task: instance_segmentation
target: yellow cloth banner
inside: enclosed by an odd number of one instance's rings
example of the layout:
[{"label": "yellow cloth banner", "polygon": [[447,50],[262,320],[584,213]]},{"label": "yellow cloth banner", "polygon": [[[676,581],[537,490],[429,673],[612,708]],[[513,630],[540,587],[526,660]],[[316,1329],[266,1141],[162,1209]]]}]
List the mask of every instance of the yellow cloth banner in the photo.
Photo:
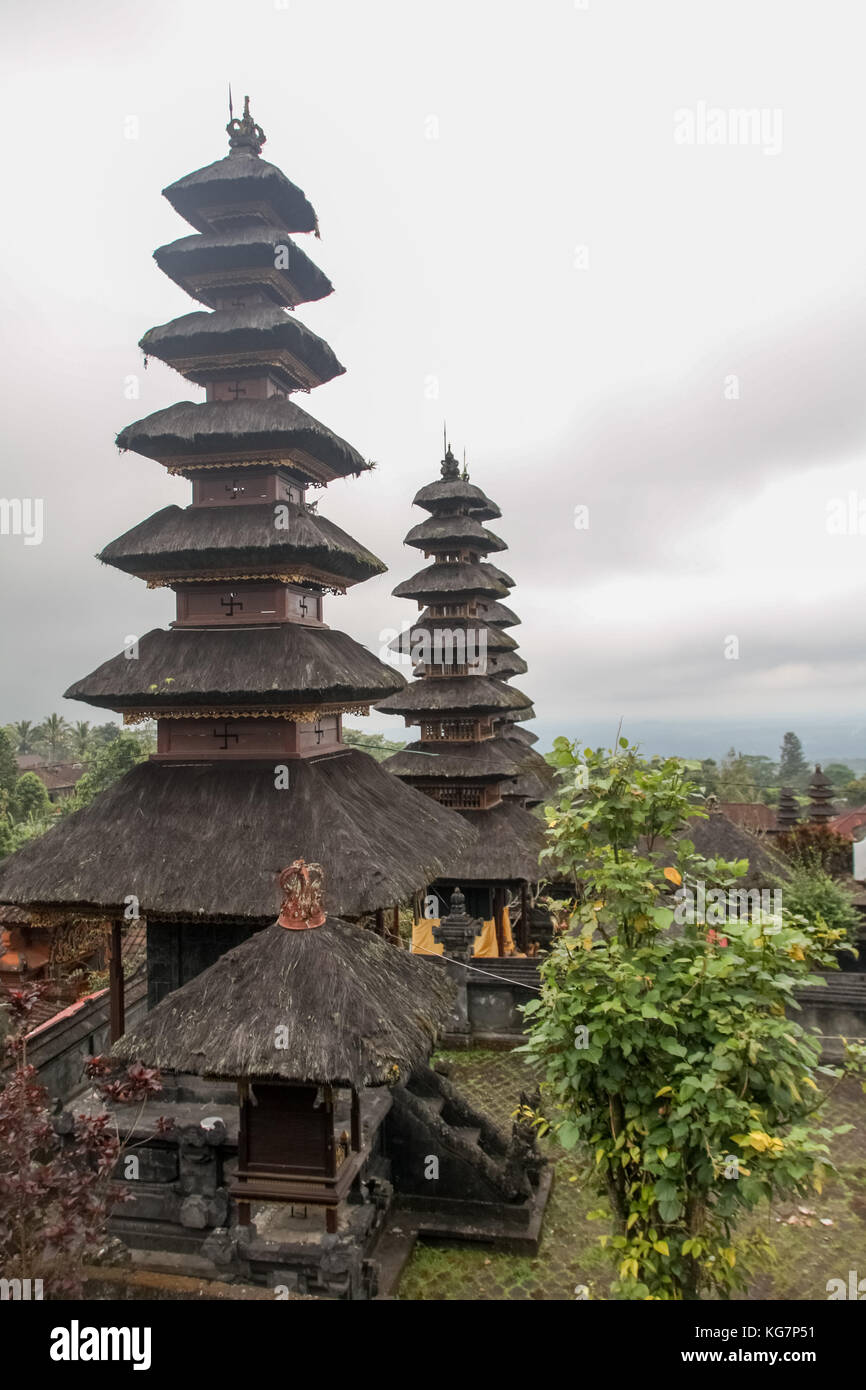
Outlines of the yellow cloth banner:
[{"label": "yellow cloth banner", "polygon": [[[442,955],[443,951],[442,945],[435,942],[433,935],[433,926],[439,926],[440,918],[424,918],[413,924],[412,953]],[[476,938],[473,957],[498,958],[499,952],[496,934],[495,919],[484,921],[482,933]],[[503,913],[503,935],[506,953],[514,952],[514,946],[509,911],[506,906]]]}]

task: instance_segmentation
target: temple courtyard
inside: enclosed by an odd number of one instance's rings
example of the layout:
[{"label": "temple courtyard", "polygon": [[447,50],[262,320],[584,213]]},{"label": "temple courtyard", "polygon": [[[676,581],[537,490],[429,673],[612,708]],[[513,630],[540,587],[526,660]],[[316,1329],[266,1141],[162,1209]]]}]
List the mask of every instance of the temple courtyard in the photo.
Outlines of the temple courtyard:
[{"label": "temple courtyard", "polygon": [[[536,1258],[517,1256],[482,1247],[418,1245],[401,1280],[398,1296],[405,1300],[574,1300],[576,1287],[586,1285],[591,1298],[609,1298],[610,1261],[597,1239],[611,1228],[605,1220],[587,1220],[587,1215],[604,1204],[583,1178],[575,1158],[549,1144],[546,1150],[556,1165],[556,1175],[544,1222],[541,1248]],[[838,1173],[829,1175],[822,1194],[762,1209],[757,1219],[740,1227],[740,1236],[759,1225],[767,1236],[771,1253],[754,1272],[747,1297],[758,1300],[822,1300],[827,1298],[826,1285],[829,1278],[847,1279],[849,1270],[864,1266],[866,1248],[866,1099],[857,1083],[850,1080],[836,1089],[826,1108],[827,1124],[852,1124],[852,1131],[836,1139],[831,1153]],[[507,1129],[517,1096],[531,1075],[521,1054],[514,1052],[474,1051],[438,1053],[438,1059],[451,1065],[451,1078],[471,1103]]]}]

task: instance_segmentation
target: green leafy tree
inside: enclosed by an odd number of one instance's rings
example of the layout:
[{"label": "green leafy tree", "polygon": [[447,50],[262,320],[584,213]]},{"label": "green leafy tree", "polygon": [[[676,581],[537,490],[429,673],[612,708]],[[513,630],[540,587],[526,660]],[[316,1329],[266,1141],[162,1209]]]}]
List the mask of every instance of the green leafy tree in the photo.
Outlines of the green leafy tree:
[{"label": "green leafy tree", "polygon": [[116,740],[121,734],[121,726],[111,721],[108,721],[100,725],[93,726],[90,732],[92,748],[98,749]]},{"label": "green leafy tree", "polygon": [[808,867],[801,863],[795,863],[781,888],[786,912],[801,916],[813,923],[821,922],[834,931],[839,931],[843,942],[853,943],[857,937],[862,919],[853,904],[853,897],[849,890],[821,868]]},{"label": "green leafy tree", "polygon": [[72,726],[71,737],[71,745],[72,751],[77,758],[82,759],[88,755],[91,745],[91,725],[89,721],[78,721]]},{"label": "green leafy tree", "polygon": [[100,749],[95,755],[88,770],[79,780],[73,793],[62,805],[62,814],[68,814],[89,804],[101,792],[118,780],[149,755],[147,748],[141,739],[131,734],[123,733]]},{"label": "green leafy tree", "polygon": [[832,762],[823,767],[823,770],[835,789],[842,792],[856,778],[853,770],[846,765],[836,762]]},{"label": "green leafy tree", "polygon": [[866,777],[850,781],[844,788],[845,797],[850,807],[858,807],[866,805]]},{"label": "green leafy tree", "polygon": [[735,1239],[737,1222],[751,1209],[772,1196],[819,1190],[834,1130],[817,1126],[812,1117],[822,1100],[814,1079],[819,1043],[785,1013],[800,985],[819,982],[812,965],[828,966],[842,934],[788,914],[776,917],[730,905],[748,865],[701,858],[683,832],[688,819],[701,814],[684,763],[676,759],[643,761],[624,738],[612,752],[579,751],[567,739],[557,739],[550,759],[560,770],[559,802],[546,808],[548,844],[541,858],[553,877],[572,880],[571,925],[541,965],[542,996],[525,1007],[531,1033],[523,1051],[544,1070],[542,1132],[549,1125],[563,1148],[578,1149],[613,1212],[616,1233],[606,1241],[618,1268],[614,1291],[621,1298],[696,1298],[705,1290],[726,1296],[744,1283],[744,1267],[765,1238]]},{"label": "green leafy tree", "polygon": [[18,779],[18,766],[11,739],[5,730],[0,729],[0,825],[11,815],[13,807],[15,787]]},{"label": "green leafy tree", "polygon": [[753,755],[747,754],[740,756],[759,792],[763,794],[771,788],[778,785],[779,777],[778,765],[766,755]]},{"label": "green leafy tree", "polygon": [[13,798],[14,813],[17,820],[40,819],[47,817],[51,810],[51,802],[46,788],[39,776],[31,771],[21,775],[16,782]]},{"label": "green leafy tree", "polygon": [[46,751],[52,763],[59,761],[61,754],[69,749],[70,726],[64,717],[56,714],[52,714],[46,717],[35,731],[34,735],[37,745]]},{"label": "green leafy tree", "polygon": [[14,750],[17,755],[23,756],[34,752],[34,724],[28,720],[23,720],[9,726],[13,736]]},{"label": "green leafy tree", "polygon": [[722,762],[717,783],[717,794],[723,802],[753,802],[757,800],[757,785],[748,759],[731,748]]},{"label": "green leafy tree", "polygon": [[803,788],[807,784],[811,770],[804,756],[801,740],[794,732],[786,732],[783,737],[780,753],[779,772],[780,785],[795,788]]}]

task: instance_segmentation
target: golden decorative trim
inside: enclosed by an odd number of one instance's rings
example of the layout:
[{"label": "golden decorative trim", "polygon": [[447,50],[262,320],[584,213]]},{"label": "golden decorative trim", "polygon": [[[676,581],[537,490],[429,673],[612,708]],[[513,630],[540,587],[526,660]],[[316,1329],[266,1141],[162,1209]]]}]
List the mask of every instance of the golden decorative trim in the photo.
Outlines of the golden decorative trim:
[{"label": "golden decorative trim", "polygon": [[[303,450],[291,455],[276,450],[268,451],[254,458],[238,454],[176,455],[170,460],[163,458],[157,459],[170,474],[191,477],[199,473],[228,468],[235,470],[246,468],[267,468],[282,467],[299,471],[315,484],[324,485],[344,475],[329,469]],[[361,472],[369,470],[369,464],[364,463],[356,472],[347,476],[359,476]]]},{"label": "golden decorative trim", "polygon": [[240,573],[235,571],[177,572],[169,576],[140,576],[146,579],[148,589],[172,587],[176,584],[207,582],[217,583],[264,580],[290,584],[314,584],[322,588],[324,593],[342,596],[347,592],[347,583],[339,586],[333,582],[333,578],[324,576],[312,569],[308,572],[260,572]]},{"label": "golden decorative trim", "polygon": [[285,707],[268,709],[234,708],[201,709],[195,707],[161,708],[123,712],[123,725],[133,725],[160,719],[202,719],[215,720],[238,719],[260,719],[277,718],[299,723],[312,722],[324,714],[347,714],[365,717],[370,714],[370,705],[336,703],[318,705],[307,708]]}]

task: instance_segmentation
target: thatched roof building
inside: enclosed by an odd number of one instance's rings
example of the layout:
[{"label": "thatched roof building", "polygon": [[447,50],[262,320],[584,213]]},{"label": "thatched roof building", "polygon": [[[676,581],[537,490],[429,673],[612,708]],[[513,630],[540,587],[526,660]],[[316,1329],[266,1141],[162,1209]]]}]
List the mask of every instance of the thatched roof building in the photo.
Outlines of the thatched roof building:
[{"label": "thatched roof building", "polygon": [[78,907],[107,916],[122,911],[131,895],[148,921],[211,922],[247,920],[258,925],[273,918],[275,876],[293,855],[323,864],[327,876],[329,904],[336,916],[356,917],[395,902],[407,901],[422,884],[435,877],[454,852],[474,842],[475,832],[462,819],[390,776],[381,764],[355,748],[331,757],[286,759],[284,776],[275,779],[274,758],[247,763],[211,762],[143,762],[89,805],[63,818],[46,833],[0,863],[0,902],[30,903],[45,911]]},{"label": "thatched roof building", "polygon": [[169,630],[152,630],[70,687],[67,696],[122,713],[126,721],[157,720],[157,752],[85,807],[0,864],[0,903],[112,916],[116,930],[129,909],[147,920],[150,999],[181,985],[273,915],[273,875],[299,854],[326,867],[331,911],[342,917],[372,914],[384,932],[384,912],[412,898],[475,834],[460,816],[392,777],[375,760],[343,743],[342,718],[402,689],[404,677],[325,621],[325,597],[382,571],[383,565],[359,542],[319,515],[308,488],[368,470],[364,455],[287,398],[343,371],[330,346],[285,312],[285,307],[329,293],[330,283],[288,236],[316,229],[315,212],[303,193],[259,154],[265,138],[245,104],[244,117],[229,122],[230,155],[171,184],[165,195],[198,232],[158,251],[157,260],[171,276],[210,306],[146,332],[142,346],[206,389],[206,401],[172,404],[121,430],[117,443],[192,479],[191,506],[165,508],[106,546],[99,558],[131,575],[175,590],[177,615]]},{"label": "thatched roof building", "polygon": [[507,593],[507,585],[504,580],[490,573],[493,567],[465,561],[457,563],[436,563],[424,569],[397,585],[393,591],[394,597],[402,597],[430,603],[442,602],[448,599],[468,599],[476,595],[480,596],[497,597]]},{"label": "thatched roof building", "polygon": [[[411,653],[416,681],[376,705],[382,711],[403,714],[407,724],[420,724],[421,738],[384,764],[392,773],[456,810],[478,831],[474,846],[450,859],[440,897],[456,883],[469,894],[470,914],[495,921],[498,953],[509,948],[510,928],[505,910],[506,889],[523,889],[522,929],[529,924],[525,887],[538,878],[538,856],[545,840],[542,824],[526,809],[545,799],[552,785],[553,771],[527,746],[532,734],[521,740],[508,737],[516,721],[535,716],[527,696],[507,683],[528,669],[516,651],[517,643],[504,629],[520,623],[513,611],[500,602],[514,582],[484,557],[506,549],[504,542],[479,522],[499,515],[499,507],[462,476],[451,451],[447,448],[439,480],[419,490],[414,501],[432,515],[409,531],[405,543],[424,551],[433,563],[395,588],[395,596],[413,598],[424,608],[416,624],[391,643],[393,649]],[[419,951],[431,949],[419,923],[415,945]],[[489,954],[489,942],[475,948]]]},{"label": "thatched roof building", "polygon": [[121,450],[131,450],[166,465],[173,472],[186,473],[223,465],[242,468],[253,465],[251,460],[291,464],[311,482],[326,483],[340,477],[358,476],[370,466],[356,449],[295,404],[279,396],[262,399],[196,402],[184,401],[155,412],[121,430],[116,441]]},{"label": "thatched roof building", "polygon": [[327,297],[333,292],[333,284],[282,228],[254,224],[216,232],[183,237],[157,249],[154,258],[159,268],[194,299],[214,309],[219,303],[247,292],[253,287],[263,300],[288,308]]},{"label": "thatched roof building", "polygon": [[300,505],[283,503],[282,526],[276,527],[273,501],[253,502],[241,508],[221,506],[165,507],[109,544],[97,556],[102,562],[155,584],[167,584],[175,580],[276,578],[291,582],[307,579],[338,592],[385,571],[384,563],[332,522]]},{"label": "thatched roof building", "polygon": [[278,626],[231,628],[196,628],[154,629],[139,640],[137,659],[131,660],[121,652],[65,691],[64,697],[120,712],[148,713],[188,706],[292,710],[309,710],[313,691],[315,705],[363,706],[403,688],[403,678],[348,636],[336,630],[286,622]]},{"label": "thatched roof building", "polygon": [[[222,956],[214,965],[165,999],[112,1049],[117,1058],[167,1070],[209,1077],[298,1081],[358,1088],[392,1084],[426,1062],[450,1014],[454,987],[446,975],[370,933],[331,916],[317,929],[290,931],[276,923]],[[274,1039],[277,1028],[284,1030],[277,1049]]]},{"label": "thatched roof building", "polygon": [[277,305],[258,305],[208,312],[198,311],[177,318],[164,325],[150,329],[138,343],[146,357],[155,357],[179,371],[186,379],[205,386],[211,381],[236,378],[240,360],[249,365],[260,362],[269,366],[276,381],[288,391],[309,390],[344,373],[345,369],[327,343]]}]

